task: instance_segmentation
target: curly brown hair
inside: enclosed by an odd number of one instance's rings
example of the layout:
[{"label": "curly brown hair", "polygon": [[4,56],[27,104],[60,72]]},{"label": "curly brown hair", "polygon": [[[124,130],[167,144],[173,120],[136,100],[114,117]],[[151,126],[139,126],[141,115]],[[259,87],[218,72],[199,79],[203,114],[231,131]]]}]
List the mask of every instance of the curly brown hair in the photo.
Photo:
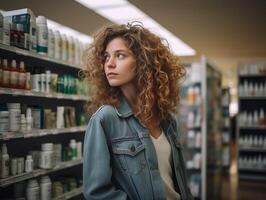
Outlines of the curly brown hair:
[{"label": "curly brown hair", "polygon": [[135,82],[138,93],[138,101],[136,117],[141,115],[141,121],[146,124],[155,117],[161,121],[168,118],[175,112],[179,102],[179,95],[180,81],[184,77],[186,72],[184,66],[180,64],[179,58],[170,51],[168,44],[164,44],[163,40],[145,28],[139,23],[134,22],[126,25],[110,25],[99,30],[94,36],[93,42],[86,51],[85,56],[85,68],[82,72],[92,88],[91,93],[91,103],[89,103],[89,111],[93,112],[100,106],[106,104],[117,106],[119,103],[119,98],[122,93],[119,87],[111,87],[108,82],[104,72],[104,54],[107,44],[113,39],[118,37],[124,39],[128,47],[134,54],[136,61],[136,78]]}]

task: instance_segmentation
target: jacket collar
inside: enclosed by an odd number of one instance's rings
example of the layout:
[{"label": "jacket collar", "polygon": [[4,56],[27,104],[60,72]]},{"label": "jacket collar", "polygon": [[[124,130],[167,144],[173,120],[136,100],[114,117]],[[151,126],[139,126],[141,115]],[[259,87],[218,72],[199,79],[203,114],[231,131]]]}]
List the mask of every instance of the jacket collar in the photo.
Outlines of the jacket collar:
[{"label": "jacket collar", "polygon": [[133,112],[126,99],[124,96],[125,95],[121,95],[120,99],[120,103],[118,107],[115,108],[118,115],[119,116],[125,118],[129,117],[129,116],[133,115]]}]

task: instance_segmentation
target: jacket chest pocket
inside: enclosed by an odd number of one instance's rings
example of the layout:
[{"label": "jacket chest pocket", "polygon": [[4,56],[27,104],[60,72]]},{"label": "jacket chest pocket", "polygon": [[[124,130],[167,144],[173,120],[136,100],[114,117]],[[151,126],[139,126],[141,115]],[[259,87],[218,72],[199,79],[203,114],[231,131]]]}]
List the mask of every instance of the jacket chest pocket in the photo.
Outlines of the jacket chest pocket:
[{"label": "jacket chest pocket", "polygon": [[144,144],[141,143],[141,141],[135,140],[129,140],[127,141],[112,141],[112,146],[115,159],[117,159],[122,169],[126,172],[130,174],[135,175],[139,174],[146,166],[145,155],[145,149]]}]

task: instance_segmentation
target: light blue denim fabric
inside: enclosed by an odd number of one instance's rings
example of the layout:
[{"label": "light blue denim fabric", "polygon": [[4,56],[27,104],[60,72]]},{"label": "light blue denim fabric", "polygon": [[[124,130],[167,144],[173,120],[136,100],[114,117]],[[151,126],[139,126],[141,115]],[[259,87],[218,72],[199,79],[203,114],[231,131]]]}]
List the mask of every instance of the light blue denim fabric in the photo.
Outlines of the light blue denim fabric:
[{"label": "light blue denim fabric", "polygon": [[[133,114],[125,98],[121,98],[121,105],[117,108],[107,105],[100,107],[92,116],[87,127],[84,142],[83,187],[83,194],[87,200],[123,200],[127,199],[136,200],[166,200],[166,192],[159,171],[155,148],[152,142],[147,129],[143,126]],[[171,145],[173,164],[172,168],[174,177],[175,188],[179,188],[179,192],[183,200],[188,200],[193,199],[187,185],[187,181],[185,173],[185,168],[180,144],[177,135],[176,124],[174,120],[170,120],[160,123]]]}]

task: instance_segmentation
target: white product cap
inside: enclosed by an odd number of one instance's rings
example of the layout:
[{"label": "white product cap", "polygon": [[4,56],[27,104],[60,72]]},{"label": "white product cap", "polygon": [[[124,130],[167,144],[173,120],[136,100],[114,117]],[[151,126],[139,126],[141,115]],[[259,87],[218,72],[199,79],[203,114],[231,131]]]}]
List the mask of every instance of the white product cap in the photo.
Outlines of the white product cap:
[{"label": "white product cap", "polygon": [[9,111],[0,111],[0,115],[1,119],[3,117],[8,117],[9,115]]},{"label": "white product cap", "polygon": [[32,160],[32,155],[27,155],[26,159],[28,160]]},{"label": "white product cap", "polygon": [[15,60],[13,58],[11,65],[13,68],[16,68],[17,65]]},{"label": "white product cap", "polygon": [[7,148],[6,144],[3,144],[2,147],[2,154],[7,154]]},{"label": "white product cap", "polygon": [[20,109],[20,103],[7,103],[8,110],[9,109]]},{"label": "white product cap", "polygon": [[49,177],[50,176],[42,176],[40,180],[41,183],[50,183],[51,181]]},{"label": "white product cap", "polygon": [[31,118],[32,114],[31,113],[31,108],[27,108],[26,112],[26,116],[27,118]]},{"label": "white product cap", "polygon": [[47,23],[46,18],[43,16],[38,16],[36,20],[37,23],[40,24],[45,24],[46,26]]},{"label": "white product cap", "polygon": [[20,68],[23,69],[25,68],[25,65],[23,61],[21,61],[20,64]]},{"label": "white product cap", "polygon": [[36,179],[32,179],[28,181],[28,186],[26,187],[31,188],[35,188],[39,187],[39,185]]},{"label": "white product cap", "polygon": [[45,143],[41,145],[42,151],[52,151],[53,149],[53,143]]},{"label": "white product cap", "polygon": [[8,62],[7,59],[3,59],[3,66],[6,67],[8,66]]},{"label": "white product cap", "polygon": [[25,114],[21,114],[21,120],[25,120]]}]

